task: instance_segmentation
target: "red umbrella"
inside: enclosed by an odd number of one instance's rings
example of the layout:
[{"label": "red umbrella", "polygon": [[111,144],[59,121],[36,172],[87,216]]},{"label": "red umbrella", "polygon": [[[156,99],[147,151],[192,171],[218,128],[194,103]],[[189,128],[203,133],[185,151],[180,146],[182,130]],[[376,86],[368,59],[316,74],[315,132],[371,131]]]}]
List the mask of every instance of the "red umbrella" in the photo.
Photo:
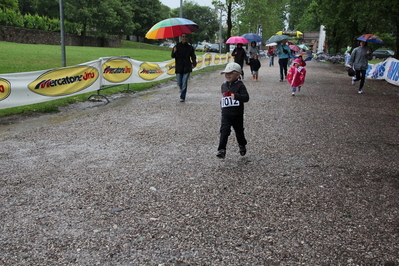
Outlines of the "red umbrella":
[{"label": "red umbrella", "polygon": [[229,38],[226,42],[227,43],[231,43],[235,44],[240,43],[249,43],[249,41],[247,39],[240,36],[233,36]]},{"label": "red umbrella", "polygon": [[197,24],[190,20],[183,18],[170,18],[161,21],[157,23],[149,30],[145,36],[148,39],[161,39],[172,38],[180,36],[184,33],[188,34],[196,31],[199,27]]},{"label": "red umbrella", "polygon": [[297,46],[292,44],[293,45],[289,45],[290,49],[296,51],[297,52],[301,49]]}]

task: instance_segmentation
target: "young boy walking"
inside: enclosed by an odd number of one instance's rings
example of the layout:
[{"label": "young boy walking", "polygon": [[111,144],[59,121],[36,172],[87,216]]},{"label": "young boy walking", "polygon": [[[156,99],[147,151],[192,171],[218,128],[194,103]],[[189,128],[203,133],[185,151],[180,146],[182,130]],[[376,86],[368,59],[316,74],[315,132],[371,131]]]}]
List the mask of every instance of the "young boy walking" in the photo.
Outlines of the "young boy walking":
[{"label": "young boy walking", "polygon": [[228,139],[231,132],[231,127],[233,127],[239,147],[240,156],[246,155],[246,150],[247,140],[245,139],[243,122],[244,114],[244,102],[249,102],[249,95],[245,86],[241,79],[238,79],[242,73],[241,65],[232,62],[227,64],[225,69],[220,73],[225,75],[226,80],[221,87],[222,96],[221,105],[221,118],[220,137],[217,155],[218,158],[225,158]]},{"label": "young boy walking", "polygon": [[251,73],[254,80],[258,81],[258,76],[259,70],[261,66],[261,64],[258,58],[258,55],[255,54],[250,62],[250,66],[251,66],[252,73]]}]

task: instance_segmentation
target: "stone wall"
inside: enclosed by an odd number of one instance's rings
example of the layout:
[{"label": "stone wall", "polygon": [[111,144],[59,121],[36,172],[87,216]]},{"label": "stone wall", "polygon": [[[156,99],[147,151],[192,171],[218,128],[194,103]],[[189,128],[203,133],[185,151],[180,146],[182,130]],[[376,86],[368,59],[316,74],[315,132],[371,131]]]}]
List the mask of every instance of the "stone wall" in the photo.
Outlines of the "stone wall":
[{"label": "stone wall", "polygon": [[[0,41],[14,42],[17,43],[38,44],[57,45],[61,45],[61,39],[60,32],[54,32],[39,30],[35,30],[15,27],[7,26],[0,26]],[[121,46],[121,42],[120,38],[116,37],[112,38],[92,37],[84,37],[72,34],[65,34],[65,46],[81,46],[104,47],[112,47],[117,48]]]}]

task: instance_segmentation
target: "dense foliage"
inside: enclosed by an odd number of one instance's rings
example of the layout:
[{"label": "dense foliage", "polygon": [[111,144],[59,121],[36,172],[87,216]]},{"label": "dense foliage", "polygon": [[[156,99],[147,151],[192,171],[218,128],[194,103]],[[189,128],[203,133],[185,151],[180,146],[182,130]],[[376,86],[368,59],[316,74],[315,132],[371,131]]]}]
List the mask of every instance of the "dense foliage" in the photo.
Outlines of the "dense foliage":
[{"label": "dense foliage", "polygon": [[[214,42],[218,40],[220,19],[221,14],[223,19],[223,39],[225,40],[231,36],[252,32],[257,33],[258,25],[262,25],[262,37],[266,40],[280,30],[298,31],[318,31],[321,25],[325,26],[327,33],[327,41],[330,53],[340,52],[346,45],[356,46],[356,38],[362,34],[374,33],[383,39],[385,47],[395,50],[397,55],[399,48],[398,36],[399,26],[399,6],[395,1],[385,0],[376,1],[372,0],[358,0],[346,1],[322,0],[215,0],[212,7],[201,6],[191,0],[184,0],[183,5],[183,17],[193,20],[200,25],[200,29],[191,35],[191,42],[207,41]],[[150,1],[134,0],[63,0],[66,32],[84,35],[88,34],[100,36],[115,35],[125,36],[134,35],[147,42],[154,42],[143,38],[145,34],[156,22],[169,17],[180,17],[180,9],[171,9],[157,0]],[[0,24],[54,31],[59,30],[59,0],[0,0]],[[370,44],[373,50],[383,45]]]},{"label": "dense foliage", "polygon": [[[356,38],[363,34],[374,33],[383,39],[385,47],[398,51],[399,45],[398,41],[399,17],[399,5],[395,2],[384,0],[379,1],[367,0],[338,1],[328,0],[290,0],[287,11],[290,15],[289,24],[289,28],[293,30],[309,31],[316,30],[322,25],[326,26],[328,44],[332,53],[340,52],[342,48],[348,45],[355,47],[357,46]],[[383,46],[380,44],[369,44],[373,50]]]}]

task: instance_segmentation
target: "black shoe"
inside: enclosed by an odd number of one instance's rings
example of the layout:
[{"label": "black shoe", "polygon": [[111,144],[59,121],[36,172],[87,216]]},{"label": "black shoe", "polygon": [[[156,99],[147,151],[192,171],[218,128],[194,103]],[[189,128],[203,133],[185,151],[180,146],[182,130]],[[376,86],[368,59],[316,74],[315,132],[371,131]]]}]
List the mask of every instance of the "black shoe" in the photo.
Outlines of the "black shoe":
[{"label": "black shoe", "polygon": [[226,154],[226,150],[222,149],[220,151],[219,149],[216,155],[218,158],[224,159]]},{"label": "black shoe", "polygon": [[241,156],[244,156],[246,153],[246,149],[245,145],[239,145],[239,151]]}]

